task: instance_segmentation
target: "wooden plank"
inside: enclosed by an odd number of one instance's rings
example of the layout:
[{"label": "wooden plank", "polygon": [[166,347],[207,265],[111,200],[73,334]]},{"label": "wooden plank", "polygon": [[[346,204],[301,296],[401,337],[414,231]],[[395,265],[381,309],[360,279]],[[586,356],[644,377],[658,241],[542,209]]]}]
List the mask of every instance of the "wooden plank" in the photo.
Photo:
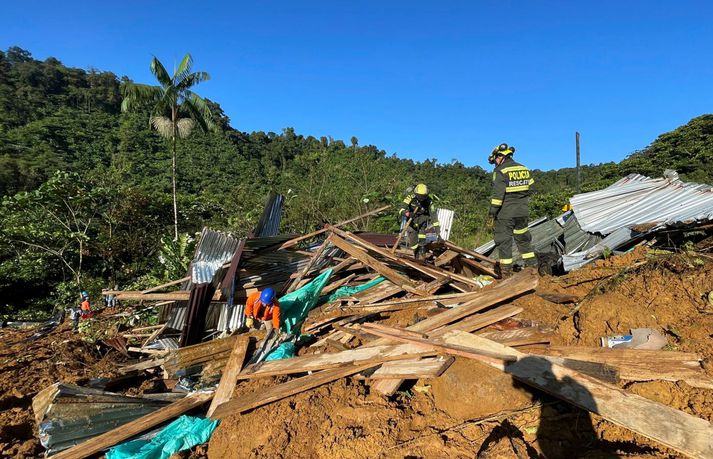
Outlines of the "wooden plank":
[{"label": "wooden plank", "polygon": [[240,336],[236,341],[230,356],[226,365],[223,369],[220,381],[206,416],[211,417],[218,406],[230,400],[237,381],[238,375],[242,369],[250,339],[248,336]]},{"label": "wooden plank", "polygon": [[561,304],[578,303],[581,299],[581,297],[575,295],[558,293],[556,292],[537,292],[537,295],[547,301],[557,304]]},{"label": "wooden plank", "polygon": [[[514,298],[537,287],[538,279],[535,275],[522,272],[474,294],[464,304],[426,319],[408,328],[410,330],[425,332],[431,332],[441,327],[492,306]],[[388,396],[393,395],[404,381],[395,379],[377,381],[372,387],[381,393]],[[383,344],[385,341],[376,341],[369,344]]]},{"label": "wooden plank", "polygon": [[341,367],[344,364],[356,364],[380,362],[395,360],[412,359],[419,356],[434,355],[434,350],[411,344],[386,344],[380,346],[362,347],[334,353],[302,356],[285,359],[269,361],[246,367],[237,378],[240,379],[248,379],[259,377],[276,376]]},{"label": "wooden plank", "polygon": [[683,381],[690,386],[708,389],[713,389],[713,379],[706,374],[700,364],[700,358],[697,354],[680,352],[626,349],[591,348],[583,347],[551,347],[546,349],[535,351],[540,355],[563,357],[572,360],[603,363],[613,366],[618,369],[622,379],[630,381],[648,381],[652,380]]},{"label": "wooden plank", "polygon": [[438,267],[449,264],[451,261],[459,255],[457,251],[447,250],[444,252],[434,260],[434,266]]},{"label": "wooden plank", "polygon": [[429,332],[473,314],[477,312],[497,304],[510,300],[536,288],[538,283],[538,279],[536,275],[523,271],[478,293],[461,305],[447,310],[441,313],[428,318],[410,327],[409,330],[425,332]]},{"label": "wooden plank", "polygon": [[485,274],[495,278],[499,278],[496,272],[492,269],[486,267],[474,260],[464,257],[458,259],[461,264],[469,267],[481,273],[481,274]]},{"label": "wooden plank", "polygon": [[471,250],[461,247],[449,241],[443,241],[446,247],[447,247],[451,250],[458,252],[465,255],[468,255],[474,258],[491,264],[494,266],[498,262],[493,259],[483,255]]},{"label": "wooden plank", "polygon": [[157,286],[141,291],[143,294],[155,292],[155,291],[160,290],[167,287],[180,284],[191,280],[191,276],[186,276],[186,277],[166,283]]},{"label": "wooden plank", "polygon": [[116,428],[59,453],[51,457],[57,459],[81,459],[91,456],[167,421],[203,404],[213,397],[213,393],[201,392],[196,392],[179,401],[173,403],[154,412]]},{"label": "wooden plank", "polygon": [[[188,301],[190,293],[190,291],[179,291],[163,293],[147,293],[145,294],[139,291],[118,291],[108,293],[114,293],[117,299],[122,300],[162,301]],[[213,296],[211,301],[219,301],[221,297],[221,293],[218,289]],[[246,293],[249,294],[250,290]]]},{"label": "wooden plank", "polygon": [[[516,315],[523,311],[523,308],[508,304],[500,306],[485,312],[474,314],[448,327],[447,330],[459,330],[468,332],[472,332],[486,327],[502,320]],[[443,330],[442,328],[439,332]]]},{"label": "wooden plank", "polygon": [[419,295],[424,296],[423,292],[416,290],[415,285],[412,281],[369,255],[365,252],[358,248],[353,246],[343,239],[333,234],[327,239],[333,244],[351,256],[362,262],[403,289]]},{"label": "wooden plank", "polygon": [[344,238],[352,240],[357,244],[362,247],[396,263],[409,267],[435,279],[445,276],[450,277],[460,282],[480,288],[481,286],[478,282],[470,278],[466,277],[424,264],[391,254],[388,250],[382,249],[351,233],[334,228],[333,232]]},{"label": "wooden plank", "polygon": [[539,327],[528,327],[519,329],[496,331],[490,331],[479,333],[478,335],[491,340],[511,347],[524,346],[538,344],[545,344],[549,343],[553,335],[553,331],[546,331]]},{"label": "wooden plank", "polygon": [[427,283],[424,283],[418,286],[417,289],[421,290],[427,295],[432,295],[442,287],[447,284],[453,280],[448,276],[442,276],[431,281]]},{"label": "wooden plank", "polygon": [[429,358],[386,362],[372,374],[367,377],[370,379],[422,379],[439,377],[446,371],[455,360],[455,357],[437,357],[435,358]]},{"label": "wooden plank", "polygon": [[324,288],[322,290],[320,294],[325,295],[332,292],[338,288],[351,281],[356,275],[356,273],[352,273],[343,278],[331,283]]},{"label": "wooden plank", "polygon": [[302,280],[312,268],[315,264],[321,257],[324,252],[329,245],[328,240],[325,240],[315,252],[312,256],[309,261],[295,279],[291,282],[289,288],[286,290],[286,294],[296,290]]},{"label": "wooden plank", "polygon": [[144,347],[154,340],[164,332],[168,326],[168,323],[164,323],[149,336],[143,343],[141,347]]},{"label": "wooden plank", "polygon": [[213,412],[213,419],[222,419],[228,416],[241,413],[288,397],[314,388],[368,369],[378,365],[378,363],[368,363],[359,365],[344,364],[339,368],[329,371],[322,371],[306,376],[294,379],[282,384],[265,389],[260,389],[250,394],[243,396],[222,404]]},{"label": "wooden plank", "polygon": [[302,241],[324,233],[333,228],[337,228],[354,222],[361,219],[380,213],[392,207],[391,205],[387,205],[378,209],[371,211],[348,220],[343,221],[334,225],[329,225],[321,229],[298,237],[285,242],[276,250],[281,250],[293,246]]},{"label": "wooden plank", "polygon": [[501,362],[478,359],[484,363],[503,370],[518,380],[579,407],[599,415],[611,422],[658,442],[692,458],[701,459],[713,457],[713,425],[705,420],[631,393],[578,372],[552,363],[541,357],[529,356],[516,350],[468,333],[452,331],[442,337],[445,343],[461,346],[467,346],[475,350],[509,354],[516,362],[503,366]]}]

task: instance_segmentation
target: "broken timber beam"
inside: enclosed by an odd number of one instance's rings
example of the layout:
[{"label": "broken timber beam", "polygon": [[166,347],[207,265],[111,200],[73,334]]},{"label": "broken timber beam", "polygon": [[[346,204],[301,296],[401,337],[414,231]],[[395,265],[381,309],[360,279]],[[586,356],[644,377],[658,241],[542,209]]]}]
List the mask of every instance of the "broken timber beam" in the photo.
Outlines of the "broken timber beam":
[{"label": "broken timber beam", "polygon": [[340,352],[309,355],[277,360],[262,362],[256,365],[248,365],[238,376],[238,380],[262,377],[275,376],[337,368],[345,364],[363,364],[367,363],[376,364],[394,360],[412,359],[416,357],[431,356],[437,354],[434,350],[411,344],[387,344],[379,346],[361,347]]},{"label": "broken timber beam", "polygon": [[238,375],[242,369],[250,339],[248,336],[240,336],[236,341],[230,356],[226,365],[223,369],[220,381],[206,416],[211,417],[218,406],[230,400],[234,389],[238,379]]},{"label": "broken timber beam", "polygon": [[326,249],[330,245],[327,239],[320,246],[312,255],[309,261],[302,270],[299,274],[290,284],[285,293],[289,293],[297,289],[299,285],[302,280],[309,272],[312,268],[319,260]]},{"label": "broken timber beam", "polygon": [[382,212],[392,207],[391,205],[387,205],[378,209],[371,211],[348,220],[343,221],[334,225],[328,226],[319,230],[298,237],[285,242],[276,249],[281,250],[293,246],[302,241],[316,236],[326,232],[333,228],[340,227],[352,223],[356,221]]},{"label": "broken timber beam", "polygon": [[478,282],[470,278],[453,273],[442,269],[429,266],[412,261],[408,259],[391,254],[388,250],[384,250],[353,234],[333,227],[333,232],[343,238],[352,240],[357,244],[366,249],[394,262],[411,268],[429,276],[435,279],[442,277],[450,277],[454,280],[461,282],[474,287],[480,288],[481,286]]},{"label": "broken timber beam", "polygon": [[145,294],[154,292],[170,286],[177,285],[187,281],[191,281],[191,276],[186,276],[186,277],[166,283],[157,286],[141,291],[141,293]]},{"label": "broken timber beam", "polygon": [[[538,283],[538,278],[534,275],[522,272],[483,290],[472,296],[468,296],[468,300],[463,304],[438,314],[408,327],[409,330],[424,332],[432,332],[442,327],[482,310],[517,297],[536,288]],[[372,387],[381,393],[388,396],[393,395],[404,381],[397,379],[384,379],[376,382]],[[384,341],[377,341],[369,344],[384,344]],[[464,326],[462,323],[457,325]]]},{"label": "broken timber beam", "polygon": [[502,370],[511,375],[517,380],[600,416],[609,421],[658,442],[692,458],[701,459],[713,457],[713,425],[708,421],[634,394],[581,373],[552,363],[544,358],[529,356],[516,350],[468,333],[452,331],[443,336],[444,343],[470,347],[474,350],[507,353],[517,361],[508,365],[485,359],[477,359],[484,363]]},{"label": "broken timber beam", "polygon": [[493,259],[483,255],[476,252],[459,246],[449,241],[443,241],[446,247],[447,247],[451,250],[458,252],[465,255],[468,255],[478,260],[492,264],[493,266],[498,262]]},{"label": "broken timber beam", "polygon": [[368,266],[404,290],[422,296],[427,295],[424,291],[416,289],[416,285],[411,280],[397,272],[383,263],[377,260],[362,250],[353,246],[343,239],[333,234],[329,236],[328,240],[337,247]]},{"label": "broken timber beam", "polygon": [[224,403],[217,407],[213,414],[213,419],[222,419],[233,414],[238,414],[285,398],[360,372],[378,365],[378,363],[368,363],[359,365],[348,364],[344,364],[340,367],[329,371],[322,371],[306,376],[293,379],[285,383],[265,389],[260,389],[252,393]]}]

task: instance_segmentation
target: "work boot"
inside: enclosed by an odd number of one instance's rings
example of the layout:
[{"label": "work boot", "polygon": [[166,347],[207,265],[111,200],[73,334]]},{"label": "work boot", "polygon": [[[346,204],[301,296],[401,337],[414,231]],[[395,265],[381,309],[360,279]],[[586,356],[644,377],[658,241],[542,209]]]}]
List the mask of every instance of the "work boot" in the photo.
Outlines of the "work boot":
[{"label": "work boot", "polygon": [[498,263],[497,267],[497,271],[499,274],[501,279],[505,279],[511,277],[513,273],[513,269],[512,265],[503,265],[499,263]]}]

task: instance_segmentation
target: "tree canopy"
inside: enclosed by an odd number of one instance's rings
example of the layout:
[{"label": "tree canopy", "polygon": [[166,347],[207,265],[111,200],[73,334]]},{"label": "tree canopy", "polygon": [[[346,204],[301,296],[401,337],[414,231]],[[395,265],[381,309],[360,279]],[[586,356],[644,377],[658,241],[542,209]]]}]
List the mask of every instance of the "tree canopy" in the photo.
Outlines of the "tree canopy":
[{"label": "tree canopy", "polygon": [[[148,122],[156,105],[137,105],[131,112],[122,112],[121,86],[131,87],[131,80],[105,71],[68,68],[56,59],[35,60],[29,52],[13,46],[0,54],[0,196],[4,200],[0,220],[0,294],[5,312],[28,307],[47,308],[68,302],[78,283],[89,290],[116,284],[122,287],[142,279],[162,279],[170,270],[159,260],[163,236],[173,236],[171,153],[170,141],[152,132]],[[215,130],[199,130],[176,145],[177,207],[184,231],[193,235],[204,225],[245,235],[257,222],[269,190],[287,196],[283,232],[307,232],[323,221],[336,222],[388,203],[397,204],[408,187],[424,181],[440,200],[436,205],[453,209],[457,213],[452,237],[459,243],[471,246],[491,237],[484,228],[490,185],[490,173],[479,167],[467,167],[458,162],[443,164],[433,160],[419,162],[393,156],[373,145],[361,145],[355,136],[346,142],[326,136],[305,136],[288,127],[281,132],[243,132],[234,128],[217,103],[206,99],[204,109],[210,109]],[[712,183],[713,173],[708,166],[713,156],[713,115],[704,115],[658,138],[621,162],[586,166],[582,168],[583,191],[601,188],[631,172],[660,176],[665,168],[677,169],[684,179]],[[575,190],[575,169],[571,168],[550,171],[534,171],[537,192],[531,200],[531,216],[556,215]],[[398,225],[395,213],[368,220],[370,231],[396,231]],[[27,245],[37,241],[44,249]],[[65,228],[57,219],[71,223]]]}]

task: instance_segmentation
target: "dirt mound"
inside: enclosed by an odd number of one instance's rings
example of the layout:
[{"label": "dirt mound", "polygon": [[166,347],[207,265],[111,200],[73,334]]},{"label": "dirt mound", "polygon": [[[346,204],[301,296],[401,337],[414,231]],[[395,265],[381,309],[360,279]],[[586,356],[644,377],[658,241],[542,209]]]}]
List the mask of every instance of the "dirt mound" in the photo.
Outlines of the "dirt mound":
[{"label": "dirt mound", "polygon": [[[357,381],[340,381],[222,421],[207,449],[210,457],[308,457],[312,458],[335,457],[360,458],[373,457],[467,457],[494,458],[534,457],[541,453],[551,457],[681,457],[674,452],[632,432],[526,387],[520,387],[508,376],[473,362],[458,359],[446,373],[436,380],[421,381],[389,401],[377,394],[370,394],[367,386]],[[652,327],[666,334],[670,343],[667,349],[696,352],[708,359],[713,358],[713,314],[703,295],[713,289],[713,269],[697,260],[682,255],[651,257],[641,248],[629,254],[608,259],[562,277],[542,277],[538,292],[571,294],[583,299],[579,304],[556,304],[535,295],[527,295],[513,302],[525,310],[518,316],[555,329],[552,345],[599,346],[599,336],[629,333],[629,328]],[[629,391],[709,420],[713,419],[713,391],[688,387],[684,382],[638,382],[621,384]],[[411,311],[403,311],[392,315],[383,322],[406,327],[420,319]],[[249,392],[274,381],[256,381],[239,385],[236,393]]]},{"label": "dirt mound", "polygon": [[32,399],[37,392],[58,381],[81,384],[92,378],[110,375],[114,369],[114,365],[97,351],[96,347],[80,340],[71,330],[71,325],[66,323],[47,336],[33,341],[27,341],[35,330],[0,329],[0,457],[26,458],[40,456],[44,451],[38,440],[33,411],[31,407]]}]

